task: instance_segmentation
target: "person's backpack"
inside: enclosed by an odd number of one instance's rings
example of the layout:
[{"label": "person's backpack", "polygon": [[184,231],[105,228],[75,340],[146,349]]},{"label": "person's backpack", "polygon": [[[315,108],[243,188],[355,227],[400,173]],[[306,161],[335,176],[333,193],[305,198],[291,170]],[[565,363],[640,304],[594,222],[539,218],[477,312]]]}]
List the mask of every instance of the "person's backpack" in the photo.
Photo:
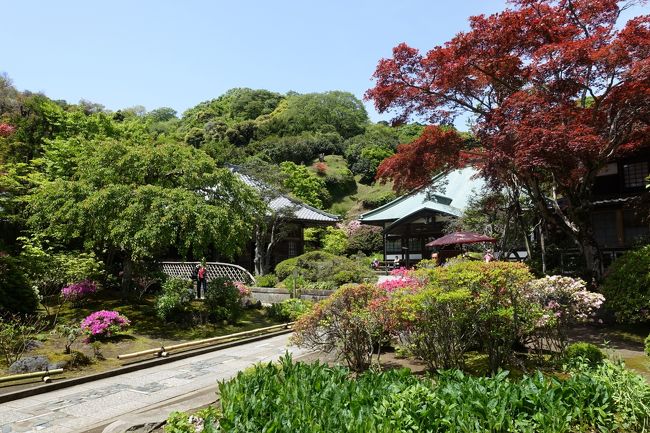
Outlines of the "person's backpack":
[{"label": "person's backpack", "polygon": [[198,277],[199,267],[198,265],[194,267],[192,271],[191,278],[192,280],[196,280]]}]

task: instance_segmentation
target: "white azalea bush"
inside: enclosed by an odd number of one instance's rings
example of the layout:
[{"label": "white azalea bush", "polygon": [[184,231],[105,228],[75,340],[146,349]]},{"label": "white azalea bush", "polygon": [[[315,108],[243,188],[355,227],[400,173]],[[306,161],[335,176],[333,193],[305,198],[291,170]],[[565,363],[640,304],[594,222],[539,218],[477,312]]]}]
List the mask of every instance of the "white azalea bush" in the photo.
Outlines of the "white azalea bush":
[{"label": "white azalea bush", "polygon": [[524,289],[526,301],[538,305],[539,309],[534,331],[530,342],[538,349],[546,348],[562,354],[567,347],[567,332],[570,327],[580,323],[586,323],[594,320],[597,312],[605,300],[604,295],[587,290],[586,284],[583,280],[564,276],[549,276],[528,282]]}]

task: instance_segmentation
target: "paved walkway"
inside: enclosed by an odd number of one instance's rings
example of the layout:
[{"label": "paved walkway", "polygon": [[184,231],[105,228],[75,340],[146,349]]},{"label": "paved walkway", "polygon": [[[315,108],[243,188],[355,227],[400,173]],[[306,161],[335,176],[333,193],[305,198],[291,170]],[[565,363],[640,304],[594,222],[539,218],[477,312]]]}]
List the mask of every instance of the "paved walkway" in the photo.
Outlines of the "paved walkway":
[{"label": "paved walkway", "polygon": [[160,406],[162,402],[172,401],[180,396],[215,385],[217,381],[229,378],[255,363],[276,360],[288,350],[296,357],[307,351],[287,345],[290,334],[280,336],[218,351],[142,370],[2,404],[0,408],[0,433],[27,432],[80,432],[106,425],[126,414],[143,411],[150,407]]}]

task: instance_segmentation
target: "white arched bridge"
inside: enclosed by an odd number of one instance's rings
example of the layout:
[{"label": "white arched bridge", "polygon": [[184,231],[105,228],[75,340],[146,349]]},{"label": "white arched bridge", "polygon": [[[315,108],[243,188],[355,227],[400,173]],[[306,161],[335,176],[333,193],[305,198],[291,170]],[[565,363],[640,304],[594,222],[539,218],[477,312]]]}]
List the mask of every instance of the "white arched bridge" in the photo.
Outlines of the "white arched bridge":
[{"label": "white arched bridge", "polygon": [[[242,267],[234,264],[215,262],[207,262],[205,265],[207,273],[207,281],[217,278],[227,278],[233,281],[237,281],[249,285],[255,285],[255,280],[252,274]],[[190,280],[194,269],[199,262],[162,262],[162,272],[171,277],[186,279]]]}]

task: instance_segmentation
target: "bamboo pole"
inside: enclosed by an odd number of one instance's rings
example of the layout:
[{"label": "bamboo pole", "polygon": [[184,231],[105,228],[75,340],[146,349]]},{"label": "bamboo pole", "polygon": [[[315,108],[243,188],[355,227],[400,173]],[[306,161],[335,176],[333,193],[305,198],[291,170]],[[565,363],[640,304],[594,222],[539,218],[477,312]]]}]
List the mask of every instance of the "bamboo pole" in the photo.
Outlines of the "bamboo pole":
[{"label": "bamboo pole", "polygon": [[166,356],[169,351],[174,350],[213,343],[232,338],[245,336],[265,331],[269,331],[280,328],[288,328],[295,322],[290,322],[283,324],[271,326],[222,336],[187,342],[169,346],[162,346],[160,347],[127,354],[118,355],[117,358],[123,360],[150,354],[155,354],[159,356]]},{"label": "bamboo pole", "polygon": [[0,377],[0,382],[6,382],[10,381],[23,379],[37,377],[42,377],[44,378],[54,374],[59,374],[63,373],[63,368],[58,368],[60,369],[55,369],[51,370],[35,372],[31,373],[18,374],[9,376]]}]

